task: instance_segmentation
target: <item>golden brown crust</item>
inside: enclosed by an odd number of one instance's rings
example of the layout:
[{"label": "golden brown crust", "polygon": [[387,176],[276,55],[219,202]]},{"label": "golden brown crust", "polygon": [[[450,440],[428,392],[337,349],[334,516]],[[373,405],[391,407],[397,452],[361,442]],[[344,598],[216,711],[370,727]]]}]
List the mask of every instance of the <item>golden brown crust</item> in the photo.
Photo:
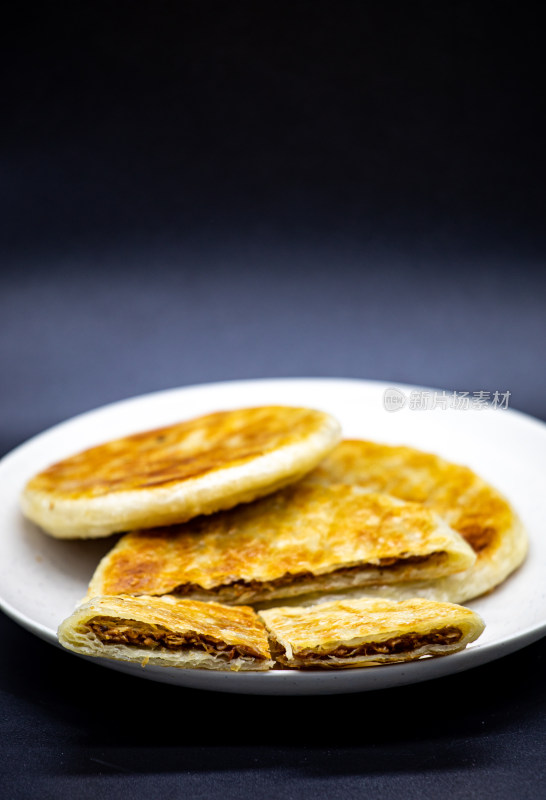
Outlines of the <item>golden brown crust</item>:
[{"label": "golden brown crust", "polygon": [[262,623],[251,608],[243,606],[233,607],[170,597],[96,597],[79,607],[59,628],[58,637],[62,645],[80,654],[170,666],[221,669],[267,669],[272,666],[267,637]]},{"label": "golden brown crust", "polygon": [[[527,538],[521,522],[507,500],[496,490],[467,467],[451,463],[435,455],[404,446],[394,446],[359,440],[344,440],[303,480],[311,485],[327,485],[338,482],[360,486],[372,492],[382,491],[406,501],[417,502],[435,511],[472,546],[478,557],[472,569],[445,578],[433,584],[426,581],[408,586],[406,592],[401,585],[396,589],[398,598],[423,594],[431,598],[461,602],[488,591],[504,580],[523,560],[527,551]],[[389,594],[387,586],[384,593]]]},{"label": "golden brown crust", "polygon": [[203,599],[215,597],[223,602],[248,602],[301,594],[317,588],[325,589],[407,579],[421,575],[433,577],[464,569],[472,563],[475,557],[470,547],[431,511],[420,506],[344,485],[324,487],[297,484],[251,504],[168,528],[134,532],[125,535],[101,562],[91,582],[89,594],[140,594],[157,595],[179,592]]},{"label": "golden brown crust", "polygon": [[367,598],[326,603],[311,607],[281,607],[258,612],[269,632],[277,660],[286,666],[294,668],[348,668],[411,660],[427,655],[442,655],[460,650],[480,635],[484,628],[483,622],[475,612],[457,605],[416,598],[402,602]]},{"label": "golden brown crust", "polygon": [[101,536],[132,528],[171,524],[254,499],[298,479],[315,466],[339,440],[339,425],[332,417],[314,409],[271,406],[219,412],[177,424],[129,436],[91,448],[50,466],[28,482],[22,496],[23,512],[53,535],[68,538]]}]

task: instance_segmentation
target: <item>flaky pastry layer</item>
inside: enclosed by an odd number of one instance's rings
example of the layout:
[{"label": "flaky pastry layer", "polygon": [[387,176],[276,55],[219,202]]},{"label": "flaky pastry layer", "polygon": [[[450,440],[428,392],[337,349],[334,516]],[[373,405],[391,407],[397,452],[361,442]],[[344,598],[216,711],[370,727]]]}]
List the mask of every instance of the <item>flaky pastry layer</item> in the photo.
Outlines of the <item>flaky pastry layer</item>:
[{"label": "flaky pastry layer", "polygon": [[222,602],[243,603],[299,595],[318,589],[322,591],[385,582],[390,583],[422,576],[432,578],[467,568],[476,559],[472,549],[433,512],[417,504],[404,503],[388,496],[370,493],[357,487],[339,485],[324,487],[298,484],[252,503],[178,526],[128,533],[101,561],[89,587],[89,595],[135,594],[159,595],[174,593],[201,599],[216,599]]},{"label": "flaky pastry layer", "polygon": [[279,607],[258,612],[269,632],[273,654],[279,663],[289,668],[344,668],[370,666],[378,664],[413,660],[426,656],[444,655],[461,650],[481,635],[485,624],[475,612],[452,603],[440,603],[419,598],[400,602],[372,598],[349,601],[337,601],[310,607]]},{"label": "flaky pastry layer", "polygon": [[172,597],[117,597],[95,597],[78,608],[59,626],[58,639],[63,646],[79,654],[125,661],[181,668],[198,668],[224,670],[268,670],[273,664],[264,627],[253,609],[243,606],[231,607]]},{"label": "flaky pastry layer", "polygon": [[440,601],[464,602],[489,591],[504,581],[524,560],[528,549],[528,539],[525,529],[513,508],[503,495],[467,467],[449,462],[439,456],[409,447],[385,445],[363,440],[344,440],[303,480],[311,485],[326,485],[342,483],[359,486],[373,492],[386,492],[405,501],[421,503],[437,513],[470,544],[477,556],[475,564],[467,569],[435,580],[419,579],[404,583],[374,587],[373,592],[380,596],[402,599],[421,596]]},{"label": "flaky pastry layer", "polygon": [[61,538],[94,538],[138,527],[167,525],[250,501],[299,479],[316,465],[340,439],[340,424],[331,416],[318,410],[280,406],[268,406],[219,412],[191,420],[114,440],[84,451],[51,466],[28,481],[20,498],[24,514],[54,536]]}]

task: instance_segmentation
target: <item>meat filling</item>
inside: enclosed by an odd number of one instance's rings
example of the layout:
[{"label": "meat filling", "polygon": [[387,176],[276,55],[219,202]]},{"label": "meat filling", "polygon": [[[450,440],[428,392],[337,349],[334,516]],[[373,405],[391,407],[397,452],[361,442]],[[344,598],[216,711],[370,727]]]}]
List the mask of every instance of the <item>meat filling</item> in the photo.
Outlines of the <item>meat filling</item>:
[{"label": "meat filling", "polygon": [[87,623],[87,627],[106,645],[121,644],[153,650],[157,648],[163,648],[172,652],[177,651],[196,651],[205,652],[210,655],[217,656],[229,661],[239,658],[264,660],[263,655],[244,645],[231,645],[213,638],[193,633],[175,633],[160,625],[151,624],[107,617],[95,617]]},{"label": "meat filling", "polygon": [[[354,647],[342,645],[326,653],[318,653],[308,648],[294,654],[297,660],[312,662],[323,661],[333,658],[341,658],[345,659],[377,655],[392,655],[402,653],[409,653],[427,645],[451,645],[457,643],[462,637],[462,631],[455,627],[448,627],[441,629],[437,629],[425,634],[411,633],[380,642],[368,642]],[[285,664],[289,663],[284,652],[279,652],[278,642],[275,655],[280,662]]]},{"label": "meat filling", "polygon": [[410,556],[403,558],[379,558],[377,563],[352,566],[339,568],[323,575],[316,575],[309,571],[304,571],[297,573],[289,573],[270,581],[248,580],[239,580],[210,589],[205,589],[198,584],[192,583],[181,584],[174,589],[172,593],[181,596],[196,594],[216,597],[221,593],[237,598],[248,593],[252,594],[268,594],[284,587],[293,587],[309,585],[310,589],[316,588],[322,579],[334,577],[339,578],[349,578],[370,567],[381,570],[388,570],[410,564],[417,564],[425,562],[438,564],[445,559],[446,553],[440,552],[422,556]]}]

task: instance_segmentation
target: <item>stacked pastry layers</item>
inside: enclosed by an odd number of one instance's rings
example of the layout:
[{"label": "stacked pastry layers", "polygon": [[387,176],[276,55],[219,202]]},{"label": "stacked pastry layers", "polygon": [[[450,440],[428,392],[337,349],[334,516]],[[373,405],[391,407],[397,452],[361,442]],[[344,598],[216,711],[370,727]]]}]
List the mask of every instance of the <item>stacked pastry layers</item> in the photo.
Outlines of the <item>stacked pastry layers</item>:
[{"label": "stacked pastry layers", "polygon": [[60,643],[83,654],[171,666],[239,670],[267,670],[275,663],[283,668],[348,668],[450,653],[464,648],[481,633],[484,624],[475,613],[456,605],[495,587],[525,558],[526,536],[507,500],[468,469],[409,448],[339,440],[339,424],[323,412],[299,408],[267,407],[224,412],[98,446],[50,467],[30,481],[24,492],[23,510],[52,534],[67,537],[101,536],[137,524],[141,529],[125,534],[98,566],[85,601],[59,629]]},{"label": "stacked pastry layers", "polygon": [[327,603],[310,608],[275,608],[257,613],[249,606],[230,606],[172,597],[145,597],[112,596],[94,598],[78,608],[59,628],[59,641],[67,648],[83,655],[96,656],[170,667],[230,670],[269,670],[276,663],[285,668],[349,668],[412,660],[427,655],[445,655],[462,649],[480,635],[484,626],[478,615],[462,606],[421,599],[398,601],[365,599]]}]

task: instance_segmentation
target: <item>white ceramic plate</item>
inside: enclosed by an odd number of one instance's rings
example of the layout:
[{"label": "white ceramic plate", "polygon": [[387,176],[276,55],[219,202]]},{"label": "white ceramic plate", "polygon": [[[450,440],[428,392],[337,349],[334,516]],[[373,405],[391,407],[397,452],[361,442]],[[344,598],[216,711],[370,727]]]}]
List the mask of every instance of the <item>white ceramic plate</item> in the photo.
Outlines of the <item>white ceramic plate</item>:
[{"label": "white ceramic plate", "polygon": [[[100,557],[112,546],[112,540],[60,541],[49,537],[20,515],[17,497],[26,480],[49,464],[82,449],[116,437],[222,409],[265,404],[304,405],[322,409],[335,415],[341,421],[345,436],[413,446],[437,453],[452,461],[467,464],[504,493],[517,509],[530,534],[530,553],[524,565],[493,593],[468,604],[483,617],[487,628],[478,641],[459,653],[446,657],[371,668],[321,672],[272,671],[265,673],[230,673],[201,670],[180,670],[120,663],[106,659],[91,659],[96,663],[148,679],[194,688],[257,694],[311,694],[355,692],[409,684],[461,671],[487,662],[518,649],[546,634],[546,587],[543,570],[546,559],[546,538],[543,531],[546,517],[546,424],[511,410],[411,410],[408,403],[397,412],[384,409],[384,392],[390,385],[375,382],[331,379],[285,379],[219,383],[166,391],[116,403],[67,421],[23,444],[0,462],[0,605],[7,614],[36,635],[57,646],[56,629],[83,596]],[[397,386],[407,397],[417,387]]]}]

